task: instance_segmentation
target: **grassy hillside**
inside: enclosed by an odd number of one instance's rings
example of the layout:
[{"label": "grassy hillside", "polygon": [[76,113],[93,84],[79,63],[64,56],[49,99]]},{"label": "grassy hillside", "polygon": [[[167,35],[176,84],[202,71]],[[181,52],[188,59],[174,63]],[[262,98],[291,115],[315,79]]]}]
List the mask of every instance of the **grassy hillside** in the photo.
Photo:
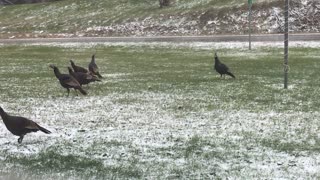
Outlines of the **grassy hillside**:
[{"label": "grassy hillside", "polygon": [[148,0],[98,0],[94,1],[80,0],[65,0],[59,2],[36,4],[5,6],[0,7],[0,16],[1,36],[5,37],[13,35],[25,34],[21,36],[28,36],[28,34],[37,34],[41,37],[41,34],[51,34],[63,33],[76,35],[87,30],[87,28],[98,26],[104,27],[133,21],[138,19],[153,18],[158,18],[165,15],[164,19],[171,16],[181,15],[187,17],[194,15],[198,16],[199,12],[204,12],[208,9],[212,8],[231,7],[237,7],[245,4],[246,0],[232,0],[228,1],[218,0],[184,0],[186,1],[177,0],[168,8],[160,9],[157,0],[150,1]]},{"label": "grassy hillside", "polygon": [[[200,9],[214,7],[239,5],[239,3],[233,0],[227,2],[220,0],[204,0],[198,1],[194,0],[176,1],[171,7],[160,9],[157,0],[150,1],[148,0],[107,0],[109,1],[101,0],[94,1],[80,0],[66,0],[58,2],[49,3],[7,6],[1,7],[0,13],[2,26],[7,26],[12,27],[16,25],[21,26],[15,28],[22,30],[47,30],[63,32],[70,32],[67,30],[75,30],[82,28],[90,27],[92,25],[110,25],[114,23],[119,23],[127,21],[134,18],[143,18],[151,16],[158,16],[161,14],[174,14],[192,12]],[[247,0],[241,0],[241,5]]]},{"label": "grassy hillside", "polygon": [[[63,0],[61,1],[48,3],[6,6],[0,6],[0,38],[17,37],[55,37],[78,36],[143,36],[166,35],[206,35],[227,33],[238,34],[246,33],[248,24],[247,13],[248,9],[247,0],[175,0],[170,7],[161,9],[159,7],[158,0],[97,0],[93,1],[83,0]],[[253,8],[253,28],[255,33],[263,33],[278,32],[282,30],[281,25],[283,22],[282,2],[277,1],[255,0]],[[291,20],[296,26],[293,27],[293,31],[302,32],[318,32],[317,20],[320,15],[320,2],[307,0],[299,1],[294,0],[290,2],[292,7]]]}]

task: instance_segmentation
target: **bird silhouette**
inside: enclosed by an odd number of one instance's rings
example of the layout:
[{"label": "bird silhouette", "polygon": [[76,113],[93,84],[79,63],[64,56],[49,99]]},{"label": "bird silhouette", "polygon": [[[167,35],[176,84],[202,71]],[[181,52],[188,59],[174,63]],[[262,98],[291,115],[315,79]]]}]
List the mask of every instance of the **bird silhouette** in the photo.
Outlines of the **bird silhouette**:
[{"label": "bird silhouette", "polygon": [[22,143],[22,141],[25,135],[32,132],[36,132],[40,130],[41,131],[47,134],[48,134],[52,133],[48,130],[42,127],[33,121],[23,117],[17,116],[12,116],[7,113],[0,107],[0,114],[5,125],[8,130],[13,134],[17,136],[19,136],[18,141],[18,143]]},{"label": "bird silhouette", "polygon": [[75,65],[74,61],[72,60],[70,60],[71,65],[75,73],[76,72],[89,73],[89,71],[85,68]]},{"label": "bird silhouette", "polygon": [[228,67],[220,61],[217,55],[217,53],[215,53],[215,58],[214,56],[215,60],[214,69],[219,73],[221,77],[226,74],[234,78],[236,77],[230,72]]},{"label": "bird silhouette", "polygon": [[95,62],[95,55],[92,55],[92,57],[91,61],[88,66],[88,68],[91,74],[96,75],[100,78],[102,78],[101,74],[99,73],[99,69]]},{"label": "bird silhouette", "polygon": [[54,73],[56,77],[59,81],[62,87],[66,88],[69,96],[70,90],[70,88],[72,88],[76,90],[79,90],[83,95],[87,95],[87,92],[84,90],[82,88],[79,82],[72,76],[68,74],[61,74],[58,68],[54,65],[50,65],[51,68],[54,69]]},{"label": "bird silhouette", "polygon": [[72,76],[78,81],[81,86],[84,84],[88,84],[92,82],[98,81],[102,81],[101,80],[97,78],[97,77],[90,74],[79,72],[74,72],[71,67],[68,67],[69,74]]}]

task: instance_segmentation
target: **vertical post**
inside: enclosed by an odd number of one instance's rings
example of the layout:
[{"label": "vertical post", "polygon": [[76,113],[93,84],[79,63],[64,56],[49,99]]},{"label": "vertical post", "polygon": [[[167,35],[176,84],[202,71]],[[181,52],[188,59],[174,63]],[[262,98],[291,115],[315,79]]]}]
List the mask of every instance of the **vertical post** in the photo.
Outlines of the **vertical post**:
[{"label": "vertical post", "polygon": [[252,9],[252,0],[248,0],[249,10],[249,18],[248,16],[249,20],[249,50],[251,50],[251,23]]},{"label": "vertical post", "polygon": [[289,0],[285,0],[285,14],[284,12],[285,18],[285,24],[284,41],[284,89],[288,89],[288,59],[288,55],[289,37],[289,25],[288,21],[289,13]]}]

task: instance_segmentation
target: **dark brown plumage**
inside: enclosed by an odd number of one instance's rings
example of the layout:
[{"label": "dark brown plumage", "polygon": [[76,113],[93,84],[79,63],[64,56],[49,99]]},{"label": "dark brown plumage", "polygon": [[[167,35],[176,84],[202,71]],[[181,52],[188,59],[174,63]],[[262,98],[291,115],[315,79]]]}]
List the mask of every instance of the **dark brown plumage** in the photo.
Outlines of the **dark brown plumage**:
[{"label": "dark brown plumage", "polygon": [[88,66],[88,68],[91,74],[96,75],[100,78],[102,78],[101,74],[99,73],[99,69],[95,62],[95,55],[92,55],[92,57],[91,61]]},{"label": "dark brown plumage", "polygon": [[79,72],[73,72],[72,68],[70,67],[68,67],[69,74],[75,78],[79,83],[80,85],[87,84],[88,84],[95,81],[101,81],[101,80],[97,78],[97,77],[90,74]]},{"label": "dark brown plumage", "polygon": [[56,66],[52,65],[49,66],[53,69],[54,69],[54,73],[57,78],[59,81],[62,87],[66,88],[69,96],[70,90],[70,88],[72,88],[76,90],[79,90],[83,95],[87,95],[87,92],[84,90],[82,88],[78,81],[72,76],[68,74],[61,74],[59,70]]},{"label": "dark brown plumage", "polygon": [[47,134],[48,134],[52,133],[48,130],[42,127],[33,121],[23,117],[15,116],[11,116],[8,114],[0,107],[0,114],[5,125],[9,131],[13,134],[17,136],[19,136],[18,143],[22,143],[22,141],[24,137],[27,133],[36,132],[40,130],[41,131]]},{"label": "dark brown plumage", "polygon": [[76,72],[88,73],[90,72],[86,69],[82,67],[75,65],[76,64],[72,61],[74,60],[70,60],[71,65],[75,73]]},{"label": "dark brown plumage", "polygon": [[225,64],[221,63],[217,55],[217,53],[215,53],[215,58],[214,56],[215,60],[214,69],[219,73],[221,77],[226,74],[234,78],[236,77],[230,72],[228,67]]}]

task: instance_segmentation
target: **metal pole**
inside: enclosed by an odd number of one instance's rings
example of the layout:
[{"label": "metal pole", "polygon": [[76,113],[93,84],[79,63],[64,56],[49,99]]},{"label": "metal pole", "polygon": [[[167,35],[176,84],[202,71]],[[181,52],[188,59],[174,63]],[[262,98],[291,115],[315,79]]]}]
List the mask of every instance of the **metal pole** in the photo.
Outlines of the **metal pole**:
[{"label": "metal pole", "polygon": [[249,3],[249,50],[251,50],[251,21],[252,7],[252,3],[253,2]]},{"label": "metal pole", "polygon": [[289,0],[285,0],[285,14],[284,12],[285,18],[285,25],[284,42],[284,89],[288,89],[288,59],[288,55],[289,37],[289,25],[288,21],[289,11]]}]

